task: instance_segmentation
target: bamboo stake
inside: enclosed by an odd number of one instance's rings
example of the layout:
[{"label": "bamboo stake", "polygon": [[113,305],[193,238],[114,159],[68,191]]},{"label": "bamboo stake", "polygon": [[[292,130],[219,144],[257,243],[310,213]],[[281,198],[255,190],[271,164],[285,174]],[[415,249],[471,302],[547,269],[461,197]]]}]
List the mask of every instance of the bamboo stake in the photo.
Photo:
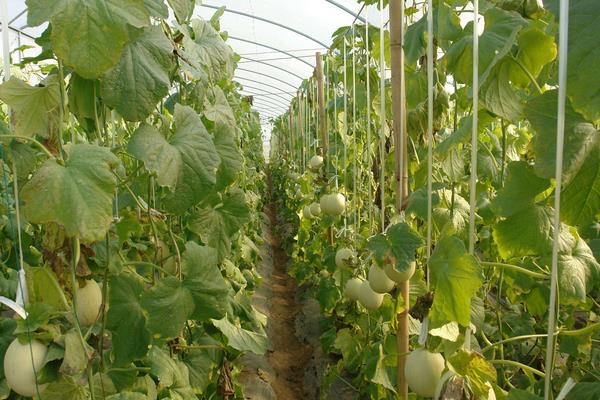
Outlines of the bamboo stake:
[{"label": "bamboo stake", "polygon": [[[404,32],[404,0],[389,0],[390,28],[391,66],[392,100],[392,111],[395,154],[396,206],[398,213],[402,211],[404,201],[408,196],[408,157],[407,150],[405,89],[404,74],[404,54],[403,50]],[[408,318],[409,298],[409,282],[407,281],[399,285],[405,307],[404,311],[397,315],[397,342],[398,346],[397,391],[400,399],[408,399],[408,387],[404,372],[407,354],[409,350]]]},{"label": "bamboo stake", "polygon": [[317,86],[318,108],[319,125],[318,129],[321,139],[322,154],[324,162],[323,174],[325,179],[327,180],[328,151],[329,143],[327,128],[327,120],[325,112],[325,94],[324,81],[323,58],[321,52],[316,52],[316,68]]}]

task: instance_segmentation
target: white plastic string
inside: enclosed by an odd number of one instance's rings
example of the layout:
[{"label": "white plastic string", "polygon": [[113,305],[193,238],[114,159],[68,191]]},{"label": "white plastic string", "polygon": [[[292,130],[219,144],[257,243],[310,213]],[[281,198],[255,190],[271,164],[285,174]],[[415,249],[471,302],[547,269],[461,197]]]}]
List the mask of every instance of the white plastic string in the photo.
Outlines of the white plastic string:
[{"label": "white plastic string", "polygon": [[567,80],[568,40],[569,10],[569,0],[561,0],[560,5],[559,42],[559,74],[558,81],[559,85],[557,119],[557,132],[556,165],[555,176],[556,182],[554,212],[554,232],[552,254],[552,263],[548,326],[547,344],[545,366],[545,387],[544,396],[545,400],[549,400],[553,397],[551,384],[553,371],[555,321],[557,289],[558,261],[558,246],[561,230],[560,214],[562,182],[563,157],[565,122],[565,111]]},{"label": "white plastic string", "polygon": [[338,164],[339,164],[337,147],[338,139],[338,124],[337,101],[337,84],[333,76],[332,76],[331,80],[331,84],[333,92],[334,114],[333,122],[334,144],[335,163],[334,168],[334,172],[336,192],[339,192],[339,175]]},{"label": "white plastic string", "polygon": [[358,206],[357,176],[358,172],[357,163],[358,153],[356,135],[357,134],[356,129],[356,47],[355,26],[352,25],[352,78],[353,84],[352,95],[353,115],[352,119],[353,125],[352,132],[353,130],[353,148],[354,152],[353,161],[353,187],[354,217],[354,226],[358,233],[360,230],[360,220]]},{"label": "white plastic string", "polygon": [[430,281],[429,276],[429,261],[431,256],[432,246],[432,183],[433,145],[433,56],[433,11],[432,0],[428,0],[427,23],[427,70],[428,92],[428,124],[427,131],[428,143],[427,190],[427,202],[428,206],[427,211],[427,286],[429,288]]},{"label": "white plastic string", "polygon": [[[348,130],[348,117],[347,88],[347,48],[346,37],[344,34],[343,51],[343,92],[342,90],[343,98],[344,116],[343,159],[343,184],[344,194],[347,198],[347,145],[346,145]],[[344,213],[344,232],[346,232],[347,226],[347,215],[348,214]]]},{"label": "white plastic string", "polygon": [[476,196],[477,172],[478,133],[479,83],[479,74],[478,70],[479,58],[479,40],[478,31],[479,9],[479,0],[473,0],[474,9],[473,12],[473,32],[473,84],[472,89],[473,95],[473,106],[471,148],[471,161],[470,200],[469,240],[469,253],[474,255],[475,239],[475,218]]},{"label": "white plastic string", "polygon": [[385,168],[386,163],[385,144],[386,105],[385,90],[386,62],[385,64],[385,48],[384,9],[383,0],[380,0],[380,83],[380,110],[381,120],[380,143],[380,160],[381,168],[380,175],[381,217],[381,228],[382,232],[385,232]]},{"label": "white plastic string", "polygon": [[373,217],[373,209],[372,211],[373,203],[372,185],[371,172],[372,165],[371,152],[371,107],[370,84],[370,70],[371,58],[369,46],[369,5],[366,6],[365,27],[366,35],[365,40],[366,62],[366,87],[367,95],[366,93],[367,103],[367,137],[365,149],[367,156],[368,205],[369,227],[371,233],[373,229],[374,222]]}]

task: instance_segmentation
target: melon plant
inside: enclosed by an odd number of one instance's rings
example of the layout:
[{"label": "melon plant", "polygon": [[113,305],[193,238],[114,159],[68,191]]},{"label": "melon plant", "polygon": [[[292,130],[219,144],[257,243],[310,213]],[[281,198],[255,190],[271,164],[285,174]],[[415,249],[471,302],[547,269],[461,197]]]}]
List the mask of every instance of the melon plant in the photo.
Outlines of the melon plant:
[{"label": "melon plant", "polygon": [[102,292],[99,284],[94,279],[84,280],[84,286],[80,286],[77,291],[76,300],[76,312],[80,324],[84,326],[89,326],[95,323],[99,315],[102,304]]},{"label": "melon plant", "polygon": [[363,281],[360,286],[358,299],[361,305],[368,310],[375,310],[379,308],[383,302],[384,296],[383,294],[375,292],[371,287],[369,281]]},{"label": "melon plant", "polygon": [[374,292],[381,293],[386,293],[392,290],[395,286],[395,282],[389,278],[385,271],[381,268],[375,265],[371,265],[369,269],[368,276],[368,282],[371,288]]},{"label": "melon plant", "polygon": [[315,155],[310,159],[309,164],[309,168],[314,171],[318,171],[323,165],[324,160],[322,156],[318,155]]},{"label": "melon plant", "polygon": [[396,283],[400,283],[404,282],[408,280],[414,275],[416,268],[416,262],[411,262],[406,270],[401,272],[397,270],[393,264],[389,263],[384,265],[384,269],[385,273],[388,278]]},{"label": "melon plant", "polygon": [[361,291],[361,287],[364,281],[364,280],[360,278],[355,277],[348,280],[344,287],[344,294],[349,300],[354,301],[359,300]]},{"label": "melon plant", "polygon": [[310,206],[310,212],[313,217],[319,217],[321,214],[321,208],[319,203],[312,203]]},{"label": "melon plant", "polygon": [[313,216],[310,209],[310,206],[306,205],[308,206],[304,206],[303,209],[302,214],[305,219],[313,219]]}]

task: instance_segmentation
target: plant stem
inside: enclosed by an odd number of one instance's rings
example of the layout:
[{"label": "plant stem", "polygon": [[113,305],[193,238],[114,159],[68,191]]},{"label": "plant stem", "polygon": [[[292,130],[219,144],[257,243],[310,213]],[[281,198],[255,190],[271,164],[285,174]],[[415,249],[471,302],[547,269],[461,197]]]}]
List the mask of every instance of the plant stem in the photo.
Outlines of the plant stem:
[{"label": "plant stem", "polygon": [[505,365],[516,367],[519,368],[523,370],[539,376],[543,378],[545,377],[545,373],[530,366],[511,360],[498,359],[500,360],[492,360],[488,361],[492,364]]},{"label": "plant stem", "polygon": [[0,135],[0,138],[7,138],[18,139],[28,141],[34,144],[42,150],[49,158],[54,159],[56,158],[44,145],[35,139],[30,137],[18,135]]},{"label": "plant stem", "polygon": [[527,76],[530,80],[539,93],[539,94],[543,94],[543,90],[542,89],[535,78],[531,73],[516,57],[512,56],[511,55],[512,60],[518,65]]},{"label": "plant stem", "polygon": [[510,264],[503,263],[497,262],[487,262],[481,261],[480,264],[484,266],[487,266],[500,268],[514,271],[530,277],[536,279],[541,279],[545,280],[549,279],[549,276],[545,274],[539,273],[525,269],[525,268]]}]

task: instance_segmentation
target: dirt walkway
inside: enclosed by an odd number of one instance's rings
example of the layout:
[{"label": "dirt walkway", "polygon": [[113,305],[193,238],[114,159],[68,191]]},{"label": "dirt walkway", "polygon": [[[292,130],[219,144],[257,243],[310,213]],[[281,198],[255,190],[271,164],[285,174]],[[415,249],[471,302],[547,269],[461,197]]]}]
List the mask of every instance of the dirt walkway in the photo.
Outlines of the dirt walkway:
[{"label": "dirt walkway", "polygon": [[[273,269],[270,282],[271,292],[271,298],[269,310],[268,334],[272,343],[272,350],[269,354],[269,363],[275,373],[275,379],[270,382],[279,400],[306,399],[305,380],[305,369],[312,356],[312,350],[311,345],[300,343],[296,335],[296,319],[302,307],[295,302],[296,286],[294,280],[287,274],[286,267],[288,260],[286,253],[281,247],[276,231],[277,224],[276,201],[272,198],[266,209],[270,224],[266,239],[272,250],[273,264]],[[269,178],[270,194],[272,194],[271,183]]]}]

